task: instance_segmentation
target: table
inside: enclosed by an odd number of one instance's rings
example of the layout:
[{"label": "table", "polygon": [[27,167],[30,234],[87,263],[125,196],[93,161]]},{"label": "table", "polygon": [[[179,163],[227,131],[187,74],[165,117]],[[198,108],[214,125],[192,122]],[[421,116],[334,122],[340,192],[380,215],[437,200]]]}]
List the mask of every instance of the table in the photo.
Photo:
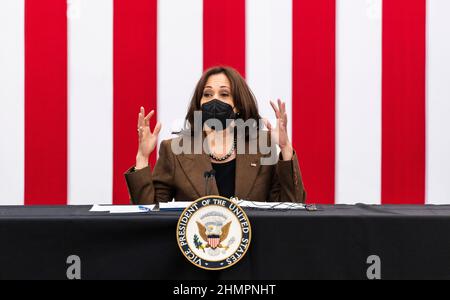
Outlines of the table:
[{"label": "table", "polygon": [[353,206],[319,206],[319,211],[261,211],[246,209],[252,225],[252,243],[246,257],[233,268],[221,271],[207,271],[196,268],[184,258],[177,245],[175,233],[179,212],[153,212],[144,214],[116,215],[89,212],[90,206],[20,207],[0,207],[0,279],[66,279],[67,258],[72,255],[80,257],[82,279],[165,279],[174,280],[237,279],[266,280],[301,279],[367,279],[368,256],[376,255],[381,259],[381,279],[450,279],[450,206],[370,206],[361,204]]}]

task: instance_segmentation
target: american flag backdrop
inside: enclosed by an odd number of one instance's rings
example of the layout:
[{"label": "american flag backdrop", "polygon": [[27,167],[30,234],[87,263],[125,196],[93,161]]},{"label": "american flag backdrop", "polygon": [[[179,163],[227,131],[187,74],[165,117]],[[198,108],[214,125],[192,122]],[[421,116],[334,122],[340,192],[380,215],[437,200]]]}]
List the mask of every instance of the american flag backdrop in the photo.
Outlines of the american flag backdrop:
[{"label": "american flag backdrop", "polygon": [[195,85],[204,69],[219,64],[232,65],[244,75],[257,97],[262,116],[273,116],[268,100],[280,98],[288,102],[290,135],[299,157],[309,203],[342,204],[450,204],[450,1],[446,0],[0,0],[0,205],[72,204],[129,204],[129,199],[123,174],[134,163],[137,150],[136,124],[139,107],[154,108],[163,127],[160,139],[166,139],[184,116]]}]

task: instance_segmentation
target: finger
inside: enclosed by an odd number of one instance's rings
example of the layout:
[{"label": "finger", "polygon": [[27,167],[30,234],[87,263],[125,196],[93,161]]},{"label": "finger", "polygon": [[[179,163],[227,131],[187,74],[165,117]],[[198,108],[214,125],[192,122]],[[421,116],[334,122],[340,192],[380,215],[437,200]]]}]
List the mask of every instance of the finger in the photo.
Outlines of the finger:
[{"label": "finger", "polygon": [[143,123],[143,117],[141,113],[138,114],[138,119],[137,128],[141,127]]},{"label": "finger", "polygon": [[277,102],[279,110],[282,116],[283,113],[282,108],[282,101],[279,99],[277,99]]},{"label": "finger", "polygon": [[280,100],[279,104],[280,114],[280,118],[284,120],[284,119],[285,113],[286,115],[285,108],[283,107],[283,103],[280,99],[279,102]]},{"label": "finger", "polygon": [[277,119],[280,118],[280,112],[276,106],[275,103],[274,104],[271,100],[270,103],[276,115]]},{"label": "finger", "polygon": [[281,110],[283,114],[286,114],[286,102],[282,102],[282,109]]},{"label": "finger", "polygon": [[143,126],[144,122],[144,109],[145,108],[141,107],[138,115],[138,122],[137,126],[138,128],[142,126]]},{"label": "finger", "polygon": [[278,99],[278,104],[280,112],[280,119],[281,117],[284,121],[284,117],[286,113],[285,104],[285,103],[280,100],[282,99]]},{"label": "finger", "polygon": [[158,121],[154,129],[153,134],[154,136],[158,136],[161,130],[162,126],[163,125],[159,122]]},{"label": "finger", "polygon": [[141,127],[139,127],[138,130],[139,141],[141,141],[143,137],[143,128]]},{"label": "finger", "polygon": [[154,110],[152,110],[144,119],[144,124],[145,126],[149,126],[151,118],[152,118],[154,114]]}]

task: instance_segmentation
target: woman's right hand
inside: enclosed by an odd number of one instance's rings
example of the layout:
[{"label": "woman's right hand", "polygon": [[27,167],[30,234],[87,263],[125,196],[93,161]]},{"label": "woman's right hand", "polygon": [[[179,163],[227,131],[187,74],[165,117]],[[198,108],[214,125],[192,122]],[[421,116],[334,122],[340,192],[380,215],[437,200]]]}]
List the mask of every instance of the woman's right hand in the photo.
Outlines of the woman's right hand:
[{"label": "woman's right hand", "polygon": [[141,107],[138,119],[138,127],[139,145],[138,152],[136,160],[136,169],[141,169],[148,166],[148,160],[150,155],[156,147],[158,139],[159,134],[161,129],[161,125],[158,121],[152,133],[150,126],[150,121],[154,114],[153,110],[145,117],[145,108]]}]

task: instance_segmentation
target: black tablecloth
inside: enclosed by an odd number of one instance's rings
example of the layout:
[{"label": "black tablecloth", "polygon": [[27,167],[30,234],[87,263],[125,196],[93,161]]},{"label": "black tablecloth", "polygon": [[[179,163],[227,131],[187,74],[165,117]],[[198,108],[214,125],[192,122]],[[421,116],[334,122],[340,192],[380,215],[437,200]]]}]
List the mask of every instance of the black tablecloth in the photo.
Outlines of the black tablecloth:
[{"label": "black tablecloth", "polygon": [[176,243],[176,228],[179,212],[153,212],[144,214],[112,215],[105,213],[89,213],[89,206],[39,207],[0,207],[0,279],[66,279],[67,257],[74,254],[80,257],[82,279],[299,279],[367,279],[367,257],[377,254],[381,260],[382,279],[450,279],[450,206],[339,206],[320,206],[318,212],[296,211],[259,211],[246,209],[252,225],[252,243],[246,257],[233,268],[221,271],[207,271],[196,268],[183,257]]}]

